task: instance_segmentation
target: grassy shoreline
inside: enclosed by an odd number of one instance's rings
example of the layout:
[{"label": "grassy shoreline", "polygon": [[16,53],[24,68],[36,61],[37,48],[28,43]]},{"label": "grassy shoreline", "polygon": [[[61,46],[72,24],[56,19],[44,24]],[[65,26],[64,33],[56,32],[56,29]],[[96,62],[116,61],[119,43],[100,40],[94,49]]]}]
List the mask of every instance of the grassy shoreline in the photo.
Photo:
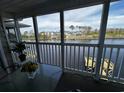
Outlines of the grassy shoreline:
[{"label": "grassy shoreline", "polygon": [[[88,31],[90,32],[75,33],[73,32],[69,34],[65,33],[64,37],[66,41],[67,40],[95,40],[99,38],[99,32],[98,32]],[[107,31],[105,37],[105,39],[124,39],[124,30],[120,31],[116,30],[118,31]],[[39,33],[39,41],[46,41],[50,40],[48,41],[53,40],[60,40],[60,33],[56,33],[52,35],[52,34],[45,33],[47,34],[45,34]],[[31,35],[27,34],[28,35],[24,34],[22,35],[22,39],[25,40],[35,40],[35,37],[33,32]]]}]

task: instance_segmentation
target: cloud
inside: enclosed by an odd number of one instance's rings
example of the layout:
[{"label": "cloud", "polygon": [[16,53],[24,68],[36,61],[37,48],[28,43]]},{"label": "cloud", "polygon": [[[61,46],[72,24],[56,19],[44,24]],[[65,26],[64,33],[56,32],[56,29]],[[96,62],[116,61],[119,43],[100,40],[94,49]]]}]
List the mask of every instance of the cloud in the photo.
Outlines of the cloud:
[{"label": "cloud", "polygon": [[124,15],[119,15],[117,16],[109,16],[108,21],[108,28],[114,27],[115,29],[115,27],[118,28],[124,28],[124,23],[123,18],[124,20]]},{"label": "cloud", "polygon": [[56,14],[51,14],[42,16],[38,16],[37,18],[39,31],[51,31],[49,30],[54,31],[60,31],[60,22],[59,13],[54,13]]},{"label": "cloud", "polygon": [[54,21],[52,22],[57,21],[59,21],[59,13],[55,13],[53,14],[46,15],[38,16],[37,15],[37,19],[42,22],[49,20],[50,21]]},{"label": "cloud", "polygon": [[86,21],[84,20],[90,17],[88,16],[91,16],[97,13],[102,10],[102,5],[98,5],[96,6],[86,7],[84,8],[76,9],[68,11],[66,11],[64,12],[65,16],[64,14],[65,18],[65,20],[68,21],[72,20],[77,22]]},{"label": "cloud", "polygon": [[33,31],[34,27],[33,29],[33,23],[32,18],[27,18],[25,19],[21,20],[23,21],[19,21],[19,23],[27,24],[31,26],[31,27],[24,28],[20,28],[20,31],[22,34],[26,31]]},{"label": "cloud", "polygon": [[22,21],[19,21],[19,23],[23,23],[33,26],[33,23],[32,18],[25,18],[27,19],[23,19]]},{"label": "cloud", "polygon": [[[102,6],[103,5],[98,5],[96,6],[95,6],[84,8],[77,9],[73,10],[65,11],[64,14],[65,25],[65,29],[69,29],[67,28],[71,25],[86,25],[93,26],[91,25],[95,24],[100,22],[95,20],[97,20],[100,19],[100,17],[96,16],[97,15],[90,17],[88,17],[99,12],[100,10],[101,12]],[[59,17],[59,13],[54,14],[41,16],[38,16],[38,26],[40,30],[46,30],[46,29],[50,30],[50,29],[54,30],[54,28],[57,30],[61,29],[60,28],[60,24],[59,20],[60,21]]]}]

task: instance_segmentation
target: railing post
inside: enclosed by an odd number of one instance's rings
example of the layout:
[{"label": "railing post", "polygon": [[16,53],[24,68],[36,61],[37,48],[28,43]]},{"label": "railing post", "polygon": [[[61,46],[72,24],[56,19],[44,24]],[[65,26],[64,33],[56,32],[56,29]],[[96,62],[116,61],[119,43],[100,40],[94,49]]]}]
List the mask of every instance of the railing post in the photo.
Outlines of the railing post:
[{"label": "railing post", "polygon": [[40,56],[39,49],[38,36],[38,28],[36,16],[34,16],[32,17],[33,21],[34,31],[35,35],[36,45],[37,55],[38,59],[38,63],[41,63]]},{"label": "railing post", "polygon": [[98,48],[97,59],[96,64],[96,68],[95,79],[98,80],[100,79],[100,75],[99,75],[101,64],[101,60],[102,56],[103,48],[105,38],[107,23],[109,10],[110,2],[110,0],[104,0],[103,8],[101,21],[100,30],[99,37]]},{"label": "railing post", "polygon": [[61,58],[62,66],[62,70],[64,70],[64,15],[63,11],[60,11],[60,26],[61,38]]}]

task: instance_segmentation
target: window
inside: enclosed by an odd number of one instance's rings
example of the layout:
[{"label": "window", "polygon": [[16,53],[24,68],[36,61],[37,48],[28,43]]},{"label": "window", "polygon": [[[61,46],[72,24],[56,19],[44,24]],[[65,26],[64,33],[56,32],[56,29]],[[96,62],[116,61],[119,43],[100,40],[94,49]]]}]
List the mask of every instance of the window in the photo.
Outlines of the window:
[{"label": "window", "polygon": [[25,19],[24,19],[20,21],[19,22],[20,26],[22,24],[23,25],[20,29],[21,34],[22,38],[23,41],[34,42],[35,41],[35,37],[33,25],[33,21],[32,18],[27,18]]},{"label": "window", "polygon": [[10,44],[12,42],[16,42],[17,40],[15,30],[14,28],[6,28],[9,40],[10,40]]},{"label": "window", "polygon": [[54,13],[56,14],[52,14],[40,16],[37,17],[38,25],[39,37],[39,41],[42,42],[60,42],[60,17],[59,13]]},{"label": "window", "polygon": [[96,6],[87,7],[83,8],[77,9],[66,11],[64,12],[65,28],[65,42],[69,42],[72,43],[70,42],[81,43],[98,43],[98,36],[101,18],[102,9],[102,5],[98,5]]},{"label": "window", "polygon": [[124,1],[122,0],[114,2],[113,1],[110,5],[110,7],[109,14],[107,27],[106,34],[105,39],[106,37],[105,43],[108,44],[124,44],[123,41],[124,43],[124,38],[123,40],[124,36],[124,20],[123,22],[124,18]]}]

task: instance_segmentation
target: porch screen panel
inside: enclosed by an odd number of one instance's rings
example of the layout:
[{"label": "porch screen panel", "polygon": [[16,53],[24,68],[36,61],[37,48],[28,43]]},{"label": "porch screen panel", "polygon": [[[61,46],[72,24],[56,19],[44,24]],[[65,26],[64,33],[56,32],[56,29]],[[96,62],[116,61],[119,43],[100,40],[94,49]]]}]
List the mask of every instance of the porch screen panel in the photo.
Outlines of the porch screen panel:
[{"label": "porch screen panel", "polygon": [[60,14],[58,13],[53,13],[55,14],[50,14],[46,15],[38,16],[37,17],[39,36],[38,39],[39,37],[39,46],[40,50],[39,48],[40,51],[41,63],[46,64],[54,65],[56,66],[60,66],[61,64],[60,47],[61,38],[60,35],[61,37],[60,28]]},{"label": "porch screen panel", "polygon": [[65,63],[65,68],[78,71],[83,71],[91,73],[94,73],[95,69],[95,63],[91,63],[94,62],[95,62],[97,57],[96,55],[97,53],[97,45],[95,44],[98,44],[99,32],[101,19],[102,13],[102,3],[101,5],[97,5],[88,7],[81,8],[65,11],[64,12],[64,23],[65,33],[64,37],[66,45],[65,48],[65,58],[64,65]]},{"label": "porch screen panel", "polygon": [[[122,80],[123,82],[124,78],[124,72],[123,74],[124,70],[124,20],[123,22],[124,18],[124,1],[122,0],[121,0],[114,2],[110,3],[110,6],[108,20],[107,29],[106,31],[105,42],[107,49],[106,57],[109,58],[110,54],[108,53],[112,50],[113,50],[111,56],[111,58],[109,59],[112,64],[114,65],[113,70],[112,70],[110,75],[108,76],[111,77],[111,78],[119,81]],[[108,44],[112,46],[110,46],[108,48]]]},{"label": "porch screen panel", "polygon": [[20,28],[20,29],[22,40],[25,44],[26,46],[25,52],[27,56],[26,55],[26,60],[32,60],[33,62],[37,62],[37,53],[36,48],[35,33],[34,32],[33,21],[31,17],[30,18],[26,18],[21,20],[21,21],[18,22],[27,26],[25,26]]}]

